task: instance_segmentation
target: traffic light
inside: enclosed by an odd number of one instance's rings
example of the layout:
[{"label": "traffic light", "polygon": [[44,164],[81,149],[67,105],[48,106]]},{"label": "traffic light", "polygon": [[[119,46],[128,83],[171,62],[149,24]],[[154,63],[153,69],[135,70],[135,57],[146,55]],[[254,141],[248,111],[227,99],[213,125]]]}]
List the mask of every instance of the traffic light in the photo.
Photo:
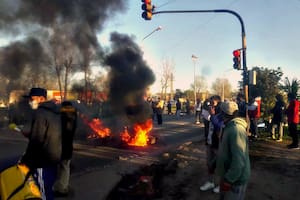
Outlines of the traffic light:
[{"label": "traffic light", "polygon": [[234,62],[233,64],[233,68],[239,70],[241,69],[241,54],[240,50],[234,50],[233,53],[234,58],[233,56],[233,62]]},{"label": "traffic light", "polygon": [[152,16],[152,12],[154,8],[152,5],[151,0],[141,0],[143,4],[142,5],[141,7],[143,11],[142,16],[145,20],[151,20]]}]

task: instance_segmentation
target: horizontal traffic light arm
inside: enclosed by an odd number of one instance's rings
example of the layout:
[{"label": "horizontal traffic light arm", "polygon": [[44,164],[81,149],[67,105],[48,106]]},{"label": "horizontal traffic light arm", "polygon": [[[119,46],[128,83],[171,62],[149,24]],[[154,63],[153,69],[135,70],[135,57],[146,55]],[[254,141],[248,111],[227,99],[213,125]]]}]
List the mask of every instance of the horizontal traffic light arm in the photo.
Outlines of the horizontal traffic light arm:
[{"label": "horizontal traffic light arm", "polygon": [[242,35],[245,36],[245,30],[243,21],[240,15],[234,11],[225,9],[218,9],[214,10],[176,10],[160,11],[156,11],[152,13],[153,15],[157,14],[172,13],[229,13],[237,17],[241,25]]}]

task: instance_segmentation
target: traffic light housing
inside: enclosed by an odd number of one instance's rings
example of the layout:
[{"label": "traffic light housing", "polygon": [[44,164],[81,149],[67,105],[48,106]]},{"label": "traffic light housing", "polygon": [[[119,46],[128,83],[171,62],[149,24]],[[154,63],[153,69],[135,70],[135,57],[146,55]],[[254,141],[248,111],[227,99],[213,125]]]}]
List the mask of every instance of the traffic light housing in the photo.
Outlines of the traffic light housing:
[{"label": "traffic light housing", "polygon": [[146,20],[151,20],[152,16],[152,12],[154,8],[154,7],[151,2],[151,0],[141,0],[143,4],[142,5],[141,7],[143,11],[142,15],[142,19],[143,18]]},{"label": "traffic light housing", "polygon": [[239,70],[241,69],[241,54],[240,50],[234,50],[233,53],[233,57],[234,55],[233,60],[233,68]]}]

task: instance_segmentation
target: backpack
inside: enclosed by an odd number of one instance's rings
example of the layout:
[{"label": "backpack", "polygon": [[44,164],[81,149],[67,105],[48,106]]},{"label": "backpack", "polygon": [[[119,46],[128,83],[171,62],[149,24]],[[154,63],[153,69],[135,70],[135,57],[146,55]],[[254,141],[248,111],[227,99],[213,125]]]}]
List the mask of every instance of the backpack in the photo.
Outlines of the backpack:
[{"label": "backpack", "polygon": [[0,173],[0,196],[2,200],[23,200],[29,199],[42,200],[41,193],[38,186],[33,178],[32,173],[27,166],[20,164],[16,164],[6,169]]},{"label": "backpack", "polygon": [[69,159],[72,157],[73,147],[73,141],[77,125],[77,112],[76,108],[72,105],[72,103],[68,101],[63,101],[65,102],[62,102],[60,111],[61,115],[62,136],[62,159]]}]

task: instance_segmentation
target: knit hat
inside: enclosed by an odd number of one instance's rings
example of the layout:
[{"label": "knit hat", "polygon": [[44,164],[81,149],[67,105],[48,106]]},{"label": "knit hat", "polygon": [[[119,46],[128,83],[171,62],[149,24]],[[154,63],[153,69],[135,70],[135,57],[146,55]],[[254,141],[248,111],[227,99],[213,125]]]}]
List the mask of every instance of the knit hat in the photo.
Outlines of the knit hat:
[{"label": "knit hat", "polygon": [[230,115],[234,115],[235,111],[239,110],[238,109],[238,106],[236,102],[232,101],[225,101],[227,102],[222,102],[220,106],[220,108],[225,114]]},{"label": "knit hat", "polygon": [[26,97],[28,98],[34,96],[42,96],[46,98],[47,98],[47,90],[43,88],[31,88],[30,93],[29,91],[29,95],[25,95],[24,97],[26,98]]}]

